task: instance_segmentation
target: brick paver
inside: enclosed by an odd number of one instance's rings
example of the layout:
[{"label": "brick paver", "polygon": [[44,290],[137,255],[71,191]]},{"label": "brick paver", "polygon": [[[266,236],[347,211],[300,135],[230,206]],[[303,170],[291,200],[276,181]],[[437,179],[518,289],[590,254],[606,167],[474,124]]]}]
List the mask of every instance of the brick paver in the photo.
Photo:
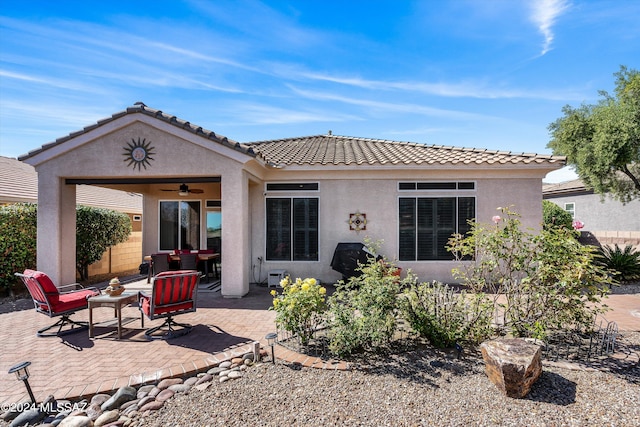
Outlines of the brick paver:
[{"label": "brick paver", "polygon": [[[270,352],[264,336],[275,329],[275,312],[267,310],[272,300],[268,288],[252,287],[248,295],[239,299],[223,299],[219,293],[199,293],[197,312],[178,316],[177,321],[194,325],[193,331],[188,335],[167,341],[146,341],[139,319],[126,325],[122,340],[115,339],[116,330],[97,328],[95,339],[88,339],[88,330],[62,337],[38,338],[35,331],[55,321],[30,309],[0,315],[0,341],[2,345],[0,360],[0,405],[19,402],[28,398],[25,388],[14,376],[6,374],[10,367],[22,361],[31,361],[29,382],[38,401],[51,394],[59,399],[85,397],[104,392],[109,393],[121,385],[139,385],[157,381],[161,379],[204,371],[212,364],[252,351],[252,343],[257,341]],[[617,321],[620,331],[640,331],[640,294],[611,295],[606,302],[613,309],[604,315],[607,321]],[[276,358],[322,369],[349,369],[349,363],[304,356],[282,347],[275,346]],[[95,310],[94,315],[98,321],[105,320],[110,316],[110,310]],[[136,307],[125,307],[122,316],[140,317]],[[75,313],[74,318],[88,321],[88,310]],[[145,328],[159,324],[162,320],[152,321],[145,319]]]}]

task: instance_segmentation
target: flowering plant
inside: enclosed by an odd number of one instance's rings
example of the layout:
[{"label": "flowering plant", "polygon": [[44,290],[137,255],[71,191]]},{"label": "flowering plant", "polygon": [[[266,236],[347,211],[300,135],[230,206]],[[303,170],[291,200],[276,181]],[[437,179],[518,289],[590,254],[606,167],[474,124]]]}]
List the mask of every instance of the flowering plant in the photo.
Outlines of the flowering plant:
[{"label": "flowering plant", "polygon": [[276,319],[276,323],[278,327],[298,335],[303,345],[307,345],[310,339],[313,335],[316,329],[323,322],[323,315],[326,310],[326,289],[318,284],[317,280],[313,278],[297,279],[293,282],[288,276],[279,282],[282,288],[282,293],[280,294],[275,290],[271,290],[271,295],[274,297],[271,309],[277,312]]}]

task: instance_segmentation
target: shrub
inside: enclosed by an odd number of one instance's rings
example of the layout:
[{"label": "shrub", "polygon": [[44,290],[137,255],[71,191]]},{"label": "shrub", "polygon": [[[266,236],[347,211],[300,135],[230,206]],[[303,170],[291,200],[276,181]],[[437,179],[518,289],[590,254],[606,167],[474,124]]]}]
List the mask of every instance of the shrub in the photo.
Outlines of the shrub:
[{"label": "shrub", "polygon": [[366,264],[359,266],[360,276],[351,278],[346,282],[342,281],[338,282],[335,293],[329,298],[329,316],[330,322],[329,337],[330,341],[329,348],[336,355],[343,356],[366,351],[374,351],[389,344],[396,329],[397,297],[402,283],[396,274],[397,270],[393,264],[385,261],[379,262],[376,258],[376,248],[367,242],[371,253]]},{"label": "shrub", "polygon": [[27,268],[32,268],[36,267],[37,204],[19,203],[0,207],[0,288],[11,291],[13,285],[17,282],[14,272],[21,272]]},{"label": "shrub", "polygon": [[640,252],[636,251],[631,245],[627,245],[623,250],[616,243],[614,248],[607,246],[602,247],[599,251],[599,259],[602,264],[612,272],[614,280],[621,282],[626,282],[640,279]]},{"label": "shrub", "polygon": [[292,282],[288,276],[281,281],[282,293],[278,294],[276,290],[272,290],[271,293],[274,297],[271,309],[276,311],[276,323],[278,327],[297,335],[303,345],[307,345],[312,337],[317,327],[323,323],[323,314],[326,309],[326,289],[318,284],[316,280],[312,278],[307,278],[303,280],[299,278]]},{"label": "shrub", "polygon": [[544,199],[542,203],[543,211],[543,228],[548,229],[554,227],[561,227],[569,230],[572,229],[573,218],[570,213],[566,211],[554,203]]},{"label": "shrub", "polygon": [[478,343],[492,335],[491,323],[493,312],[493,306],[483,293],[468,294],[464,291],[457,293],[447,285],[438,282],[415,284],[400,296],[399,303],[403,315],[415,331],[429,340],[431,344],[437,347],[451,347],[455,344],[465,342]]},{"label": "shrub", "polygon": [[[455,235],[449,242],[449,248],[460,261],[465,256],[473,256],[473,261],[464,263],[453,270],[454,276],[471,289],[478,292],[485,290],[493,295],[493,302],[496,312],[501,313],[503,326],[506,331],[516,336],[532,336],[543,339],[549,329],[568,327],[592,328],[594,315],[603,311],[606,306],[601,306],[601,298],[606,291],[602,284],[610,283],[610,279],[604,269],[594,261],[595,253],[593,247],[581,245],[574,237],[575,231],[561,227],[548,227],[536,235],[522,229],[518,214],[506,208],[499,208],[504,216],[494,216],[495,225],[471,224],[471,230],[467,236]],[[504,295],[504,301],[498,299],[500,295]]]},{"label": "shrub", "polygon": [[[0,288],[10,289],[13,284],[18,283],[14,275],[15,272],[20,272],[27,268],[36,268],[37,234],[37,204],[25,203],[19,203],[11,205],[0,207],[0,255]],[[127,214],[111,210],[82,206],[78,206],[76,210],[76,268],[82,280],[86,280],[88,276],[88,265],[100,260],[105,251],[111,246],[121,243],[127,240],[131,232],[131,221]]]},{"label": "shrub", "polygon": [[106,250],[110,247],[126,241],[131,233],[132,228],[130,219],[127,214],[120,212],[106,209],[89,207],[79,205],[76,210],[76,267],[82,281],[88,279],[88,267],[93,263],[99,261]]}]

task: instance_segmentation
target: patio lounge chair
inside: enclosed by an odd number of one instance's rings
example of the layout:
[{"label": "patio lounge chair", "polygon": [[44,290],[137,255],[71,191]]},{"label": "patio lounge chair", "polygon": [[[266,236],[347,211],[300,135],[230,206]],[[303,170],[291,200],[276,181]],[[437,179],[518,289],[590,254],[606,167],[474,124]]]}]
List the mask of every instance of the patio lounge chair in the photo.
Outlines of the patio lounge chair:
[{"label": "patio lounge chair", "polygon": [[[37,337],[59,336],[83,330],[88,328],[88,322],[71,321],[70,316],[77,311],[88,308],[87,298],[101,294],[100,290],[94,287],[86,288],[79,284],[73,284],[56,287],[48,276],[43,272],[27,269],[22,273],[14,273],[21,278],[28,290],[33,300],[36,311],[51,317],[61,317],[56,323],[37,331]],[[58,327],[55,333],[46,331]],[[62,329],[69,324],[70,329]]]},{"label": "patio lounge chair", "polygon": [[[197,289],[200,277],[198,271],[187,270],[161,272],[153,278],[151,294],[143,291],[139,291],[139,308],[141,312],[141,323],[144,328],[144,316],[152,320],[166,318],[161,325],[148,329],[144,335],[149,339],[168,339],[184,335],[191,331],[192,325],[182,324],[174,321],[173,317],[182,314],[196,311],[196,305]],[[156,333],[165,329],[165,333],[159,334]]]}]

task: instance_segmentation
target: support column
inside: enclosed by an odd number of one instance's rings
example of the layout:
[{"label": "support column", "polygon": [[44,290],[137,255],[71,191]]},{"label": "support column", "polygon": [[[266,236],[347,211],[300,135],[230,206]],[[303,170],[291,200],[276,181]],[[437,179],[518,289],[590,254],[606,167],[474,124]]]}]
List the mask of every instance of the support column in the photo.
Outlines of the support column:
[{"label": "support column", "polygon": [[222,271],[222,282],[221,292],[224,297],[238,298],[247,294],[249,290],[250,251],[249,246],[249,202],[248,179],[246,172],[238,168],[224,174],[221,179],[222,241],[221,259]]},{"label": "support column", "polygon": [[37,269],[49,275],[54,284],[59,286],[76,282],[76,185],[65,185],[63,179],[56,176],[49,176],[45,173],[38,172],[38,204],[37,227]]}]

